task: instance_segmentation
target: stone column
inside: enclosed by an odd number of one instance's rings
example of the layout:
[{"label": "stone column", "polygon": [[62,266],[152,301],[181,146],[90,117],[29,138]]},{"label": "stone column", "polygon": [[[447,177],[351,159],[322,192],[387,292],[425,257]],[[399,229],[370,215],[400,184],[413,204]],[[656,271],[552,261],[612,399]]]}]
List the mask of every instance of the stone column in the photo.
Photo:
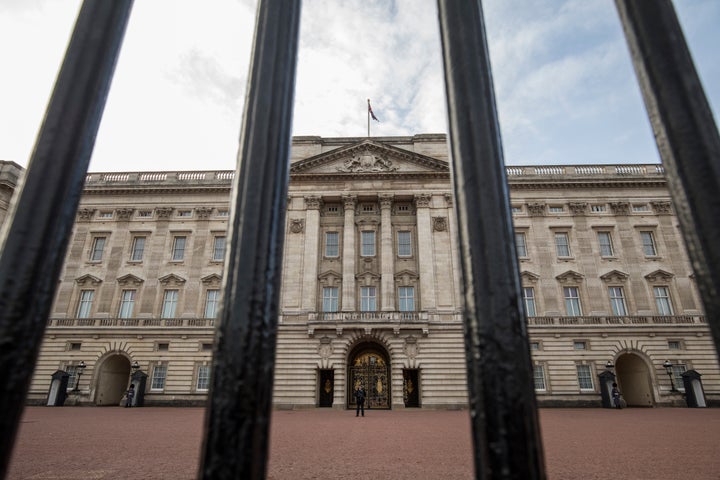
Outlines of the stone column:
[{"label": "stone column", "polygon": [[356,310],[355,297],[355,269],[356,261],[355,238],[355,208],[357,200],[357,195],[343,195],[344,213],[343,246],[342,277],[342,311],[352,311]]},{"label": "stone column", "polygon": [[435,257],[433,253],[432,230],[430,211],[430,202],[432,198],[432,194],[415,194],[418,246],[419,251],[417,256],[418,260],[420,281],[420,292],[416,294],[416,302],[419,306],[418,310],[430,311],[436,309],[435,278],[434,265]]},{"label": "stone column", "polygon": [[394,259],[391,214],[393,194],[383,194],[379,196],[381,211],[381,287],[380,291],[381,297],[381,311],[393,311],[395,307],[394,282]]},{"label": "stone column", "polygon": [[319,196],[315,196],[310,195],[304,197],[305,201],[306,214],[305,229],[305,238],[303,258],[301,262],[303,266],[303,284],[301,287],[302,294],[301,307],[304,311],[314,311],[318,310],[317,305],[318,291],[317,293],[318,257],[320,246],[318,237],[319,233],[319,223],[321,199]]}]

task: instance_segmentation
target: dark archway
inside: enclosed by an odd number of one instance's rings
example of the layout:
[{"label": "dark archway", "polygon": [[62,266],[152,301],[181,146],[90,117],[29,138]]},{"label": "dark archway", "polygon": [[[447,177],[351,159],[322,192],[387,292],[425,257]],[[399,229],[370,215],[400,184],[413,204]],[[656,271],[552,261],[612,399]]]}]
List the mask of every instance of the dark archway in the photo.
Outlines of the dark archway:
[{"label": "dark archway", "polygon": [[639,355],[631,353],[626,353],[619,356],[615,363],[617,382],[621,392],[628,406],[639,407],[652,407],[654,404],[650,372],[646,363]]},{"label": "dark archway", "polygon": [[116,354],[107,357],[100,363],[97,372],[97,384],[95,398],[95,404],[99,406],[118,406],[129,384],[131,367],[128,359],[122,355]]},{"label": "dark archway", "polygon": [[363,385],[367,394],[366,408],[391,409],[391,395],[390,388],[391,384],[389,354],[382,346],[373,342],[363,342],[354,348],[348,358],[347,385],[347,407],[353,410],[356,406],[354,394],[359,385]]}]

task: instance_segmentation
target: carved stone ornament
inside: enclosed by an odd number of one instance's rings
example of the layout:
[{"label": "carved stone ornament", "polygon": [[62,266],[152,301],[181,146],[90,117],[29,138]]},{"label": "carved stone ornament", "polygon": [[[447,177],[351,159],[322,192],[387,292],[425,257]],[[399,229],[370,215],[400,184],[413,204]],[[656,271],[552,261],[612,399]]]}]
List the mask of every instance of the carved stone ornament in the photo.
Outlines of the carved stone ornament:
[{"label": "carved stone ornament", "polygon": [[202,218],[205,219],[211,216],[213,211],[213,208],[207,207],[197,207],[196,209],[195,207],[195,212],[198,218]]},{"label": "carved stone ornament", "polygon": [[650,202],[655,213],[659,215],[668,215],[672,214],[672,209],[670,201],[654,201]]},{"label": "carved stone ornament", "polygon": [[546,203],[528,203],[527,206],[528,213],[532,216],[544,216],[546,212]]},{"label": "carved stone ornament", "polygon": [[588,206],[589,205],[585,202],[571,202],[568,204],[570,211],[571,211],[573,215],[582,215],[586,214]]},{"label": "carved stone ornament", "polygon": [[561,283],[570,283],[570,284],[582,282],[584,276],[576,271],[569,270],[555,277]]},{"label": "carved stone ornament", "polygon": [[648,281],[652,283],[656,283],[660,282],[665,283],[670,282],[675,275],[671,273],[660,269],[658,269],[644,276]]},{"label": "carved stone ornament", "polygon": [[392,208],[393,198],[394,200],[394,195],[390,194],[380,194],[379,196],[379,200],[381,209]]},{"label": "carved stone ornament", "polygon": [[449,208],[453,207],[453,195],[449,193],[447,193],[443,196],[445,197],[447,207]]},{"label": "carved stone ornament", "polygon": [[447,218],[445,217],[433,217],[433,229],[436,231],[446,231],[447,229]]},{"label": "carved stone ornament", "polygon": [[343,204],[346,212],[349,210],[355,211],[354,210],[357,203],[357,196],[355,195],[343,195],[342,198]]},{"label": "carved stone ornament", "polygon": [[116,279],[119,286],[130,286],[139,287],[144,281],[144,280],[134,275],[130,274],[127,274],[123,276]]},{"label": "carved stone ornament", "polygon": [[302,233],[304,229],[304,220],[302,219],[291,219],[290,230],[293,233]]},{"label": "carved stone ornament", "polygon": [[397,171],[398,167],[392,165],[392,162],[386,156],[380,155],[375,155],[368,150],[360,153],[345,161],[342,166],[337,167],[338,171],[347,173],[388,172]]},{"label": "carved stone ornament", "polygon": [[316,210],[320,209],[321,205],[321,197],[312,195],[309,195],[304,197],[305,202],[305,206],[307,210]]},{"label": "carved stone ornament", "polygon": [[77,214],[79,221],[88,221],[92,219],[96,210],[97,209],[81,208],[77,210]]},{"label": "carved stone ornament", "polygon": [[173,207],[159,207],[155,209],[156,214],[158,218],[166,219],[170,218],[171,215],[173,211]]},{"label": "carved stone ornament", "polygon": [[406,356],[411,359],[415,359],[418,354],[418,349],[417,340],[414,336],[410,336],[406,338],[405,343],[403,347],[403,350]]},{"label": "carved stone ornament", "polygon": [[629,202],[610,202],[610,206],[614,214],[619,215],[629,215],[630,211],[630,206]]},{"label": "carved stone ornament", "polygon": [[320,338],[320,344],[318,348],[318,354],[325,360],[329,359],[333,352],[333,348],[331,339],[325,335],[324,337]]},{"label": "carved stone ornament", "polygon": [[428,194],[418,194],[414,196],[415,200],[416,206],[418,208],[427,208],[430,206],[430,202],[432,198],[432,195]]},{"label": "carved stone ornament", "polygon": [[119,220],[129,220],[134,212],[134,208],[117,208],[119,209],[115,209],[115,214]]},{"label": "carved stone ornament", "polygon": [[182,286],[186,281],[185,279],[177,275],[173,274],[169,274],[159,278],[159,283],[164,286]]},{"label": "carved stone ornament", "polygon": [[613,270],[599,277],[603,280],[608,283],[624,283],[629,277],[629,275],[625,273],[618,270]]}]

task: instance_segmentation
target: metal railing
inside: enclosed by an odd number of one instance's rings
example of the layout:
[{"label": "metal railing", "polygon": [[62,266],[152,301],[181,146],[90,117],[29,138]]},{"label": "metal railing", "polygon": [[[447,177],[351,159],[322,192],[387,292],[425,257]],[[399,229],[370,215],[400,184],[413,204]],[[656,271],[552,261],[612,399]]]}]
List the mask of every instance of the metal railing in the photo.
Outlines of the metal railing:
[{"label": "metal railing", "polygon": [[[438,0],[449,122],[449,134],[464,280],[465,336],[475,472],[477,478],[539,479],[545,477],[524,311],[522,306],[507,185],[481,1]],[[266,474],[287,186],[292,111],[300,13],[300,0],[260,0],[236,173],[233,179],[232,217],[221,314],[217,339],[200,478],[263,478]],[[57,286],[103,108],[133,1],[84,1],[21,188],[15,195],[11,219],[3,232],[0,265],[0,370],[4,372],[4,391],[0,399],[0,476],[5,474],[33,370],[16,365],[34,365]],[[716,346],[720,345],[720,221],[720,138],[670,0],[615,0],[660,151],[665,172]],[[553,168],[542,174],[557,175]]]}]

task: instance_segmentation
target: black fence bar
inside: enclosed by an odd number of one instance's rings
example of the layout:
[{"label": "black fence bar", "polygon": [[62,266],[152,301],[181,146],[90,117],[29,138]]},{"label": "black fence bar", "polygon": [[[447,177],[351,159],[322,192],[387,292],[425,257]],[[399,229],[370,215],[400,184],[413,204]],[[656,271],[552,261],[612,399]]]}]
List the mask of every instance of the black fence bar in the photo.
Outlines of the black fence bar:
[{"label": "black fence bar", "polygon": [[0,478],[6,473],[15,436],[41,342],[56,290],[93,146],[133,2],[132,0],[103,1],[87,0],[82,6],[20,190],[16,194],[2,239],[2,251],[0,258],[0,369],[3,373],[3,392],[0,399]]},{"label": "black fence bar", "polygon": [[217,331],[210,402],[206,413],[203,458],[200,467],[200,478],[264,479],[267,466],[279,298],[288,185],[292,114],[301,1],[261,0],[258,5],[255,40],[239,149],[238,170],[233,188],[233,212],[229,235],[231,240],[226,263],[221,321]]},{"label": "black fence bar", "polygon": [[720,352],[720,260],[720,156],[720,137],[671,0],[640,1],[636,0],[615,0],[622,23],[666,175],[667,180],[708,320],[719,356]]},{"label": "black fence bar", "polygon": [[482,10],[479,0],[438,0],[447,97],[454,187],[457,198],[465,308],[465,335],[470,409],[473,432],[475,470],[477,478],[544,479],[544,462],[539,430],[526,323],[520,295],[520,285],[509,200]]}]

